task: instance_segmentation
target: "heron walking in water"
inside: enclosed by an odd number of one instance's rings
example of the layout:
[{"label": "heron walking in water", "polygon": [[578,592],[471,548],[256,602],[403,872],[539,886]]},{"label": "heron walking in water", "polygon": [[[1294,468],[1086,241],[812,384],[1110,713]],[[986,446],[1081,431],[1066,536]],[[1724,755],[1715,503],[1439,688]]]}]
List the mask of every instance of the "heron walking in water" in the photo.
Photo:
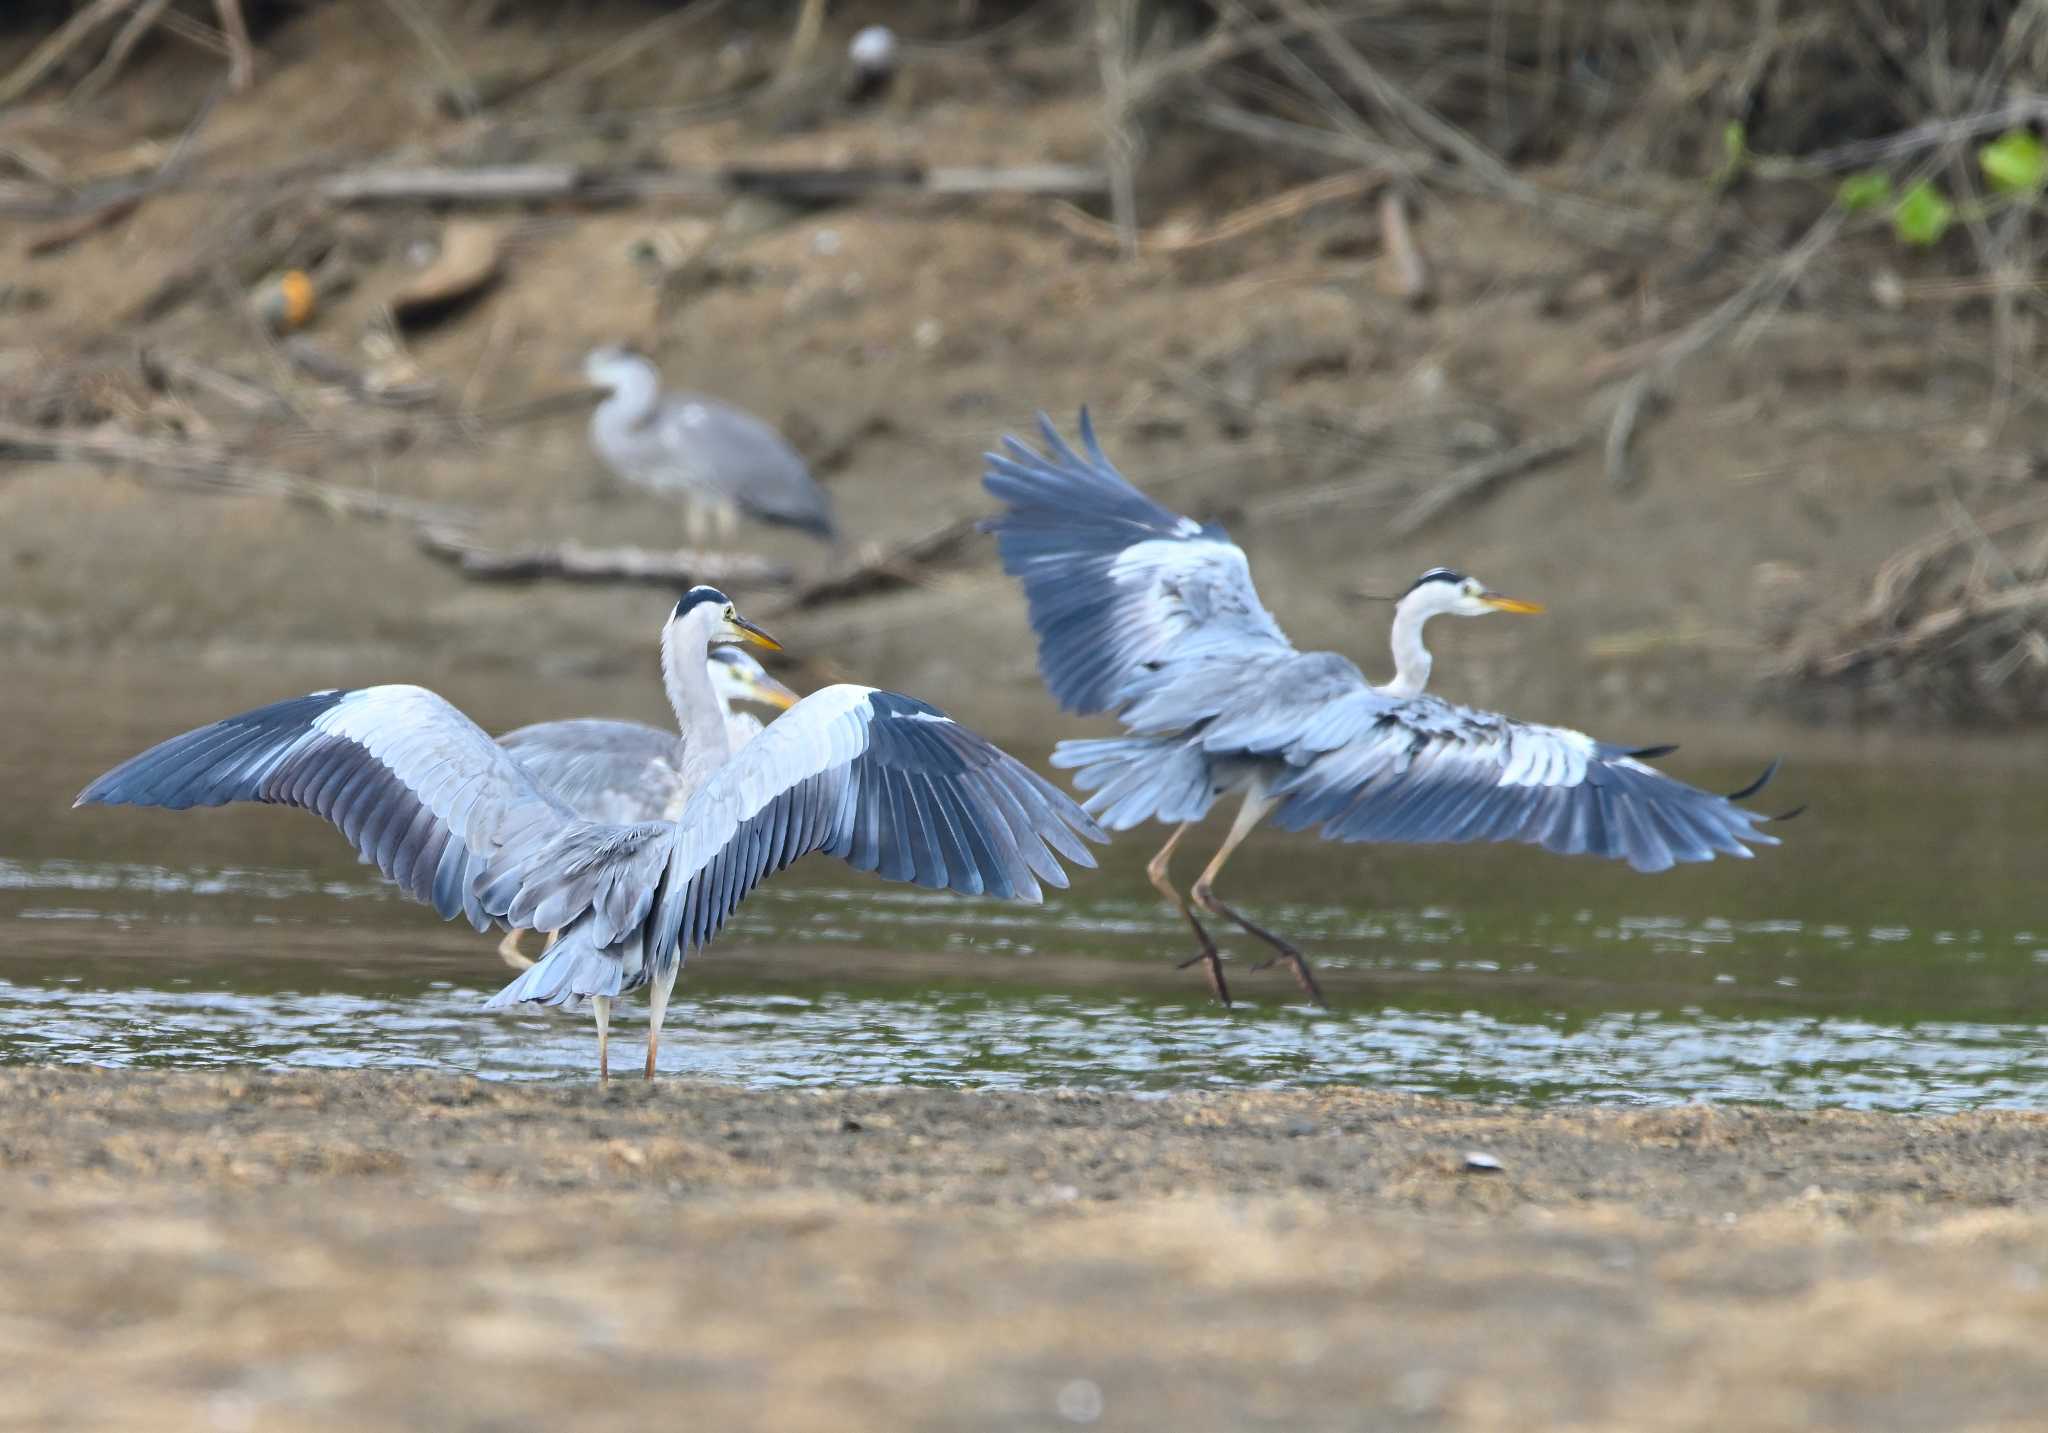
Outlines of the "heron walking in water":
[{"label": "heron walking in water", "polygon": [[733,405],[699,394],[662,392],[660,373],[652,361],[621,346],[594,349],[584,361],[587,379],[610,394],[593,413],[590,429],[592,447],[618,477],[659,494],[683,498],[688,539],[696,545],[713,532],[721,541],[732,537],[740,513],[837,543],[837,528],[830,499],[813,478],[804,460],[773,425]]},{"label": "heron walking in water", "polygon": [[1067,879],[1059,858],[1092,867],[1083,839],[1106,840],[1099,826],[1053,785],[934,707],[908,696],[845,683],[814,692],[734,753],[706,669],[711,645],[768,640],[719,590],[698,586],[682,597],[662,631],[662,661],[683,722],[682,782],[691,792],[671,819],[586,821],[465,715],[428,689],[398,685],[315,692],[243,713],[167,740],[89,784],[75,804],[130,804],[182,809],[244,800],[296,806],[327,818],[408,895],[475,924],[560,932],[552,950],[486,1005],[592,1003],[598,1027],[600,1077],[606,1077],[609,1010],[617,997],[646,987],[651,1003],[645,1069],[653,1077],[665,1006],[686,954],[708,944],[756,884],[809,852],[825,852],[890,880],[1030,902]]},{"label": "heron walking in water", "polygon": [[[676,817],[690,791],[684,784],[688,694],[673,681],[665,681],[678,729],[673,733],[640,723],[598,719],[572,719],[531,724],[499,737],[499,742],[534,776],[584,820],[626,823]],[[800,699],[739,646],[719,645],[710,649],[706,670],[724,728],[726,752],[737,749],[764,728],[752,714],[732,709],[735,703],[752,701],[787,710]],[[499,955],[516,970],[534,964],[518,947],[522,930],[509,929],[498,947]]]},{"label": "heron walking in water", "polygon": [[[1037,638],[1040,669],[1055,699],[1072,712],[1116,714],[1125,736],[1060,742],[1052,762],[1074,770],[1088,809],[1111,831],[1158,819],[1174,829],[1147,869],[1153,885],[1187,917],[1215,997],[1230,1003],[1220,956],[1201,915],[1224,917],[1273,949],[1312,1000],[1323,998],[1303,952],[1222,900],[1214,886],[1231,854],[1262,821],[1343,841],[1523,841],[1560,853],[1613,857],[1647,873],[1777,842],[1757,827],[1771,817],[1736,806],[1775,772],[1726,798],[1676,781],[1646,764],[1672,747],[1625,749],[1573,731],[1464,707],[1424,693],[1432,662],[1422,634],[1432,617],[1541,612],[1445,567],[1425,572],[1396,603],[1392,625],[1393,679],[1376,687],[1343,655],[1296,650],[1257,596],[1244,552],[1220,529],[1168,511],[1127,482],[1107,459],[1083,410],[1078,454],[1041,414],[1045,455],[1010,437],[1004,454],[988,454],[984,484],[1006,509],[991,522],[1005,570],[1021,582]],[[1168,864],[1187,827],[1232,793],[1243,798],[1224,842],[1185,895],[1173,888]]]}]

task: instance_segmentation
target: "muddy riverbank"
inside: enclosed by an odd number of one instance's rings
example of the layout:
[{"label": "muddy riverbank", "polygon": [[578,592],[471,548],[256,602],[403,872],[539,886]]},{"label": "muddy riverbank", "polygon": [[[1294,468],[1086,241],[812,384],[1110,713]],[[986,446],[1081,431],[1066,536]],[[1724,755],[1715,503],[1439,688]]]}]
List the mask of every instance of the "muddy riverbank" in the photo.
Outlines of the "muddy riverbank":
[{"label": "muddy riverbank", "polygon": [[763,1092],[681,1083],[505,1087],[445,1075],[124,1073],[25,1069],[0,1072],[0,1188],[18,1235],[0,1248],[0,1322],[20,1376],[0,1384],[0,1422],[44,1428],[643,1427],[656,1415],[742,1428],[1140,1427],[1237,1428],[2021,1428],[2048,1397],[2037,1332],[2048,1311],[2048,1121],[2007,1113],[1937,1118],[1723,1109],[1522,1111],[1349,1091],[1137,1098],[896,1090]]}]

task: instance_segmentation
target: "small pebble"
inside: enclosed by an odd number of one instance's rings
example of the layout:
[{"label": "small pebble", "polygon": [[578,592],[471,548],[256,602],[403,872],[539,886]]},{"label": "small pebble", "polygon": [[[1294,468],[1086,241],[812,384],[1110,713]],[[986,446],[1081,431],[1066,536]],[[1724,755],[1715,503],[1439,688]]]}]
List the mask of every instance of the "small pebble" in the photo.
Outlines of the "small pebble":
[{"label": "small pebble", "polygon": [[1464,1156],[1464,1168],[1469,1172],[1498,1173],[1504,1171],[1504,1165],[1496,1156],[1480,1151],[1468,1151]]}]

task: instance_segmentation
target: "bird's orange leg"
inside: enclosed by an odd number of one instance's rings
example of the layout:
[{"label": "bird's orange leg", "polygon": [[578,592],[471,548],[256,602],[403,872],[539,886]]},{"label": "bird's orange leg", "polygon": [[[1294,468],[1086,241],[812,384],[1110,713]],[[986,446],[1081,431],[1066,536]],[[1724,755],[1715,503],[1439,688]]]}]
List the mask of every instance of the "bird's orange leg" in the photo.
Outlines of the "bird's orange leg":
[{"label": "bird's orange leg", "polygon": [[1295,945],[1252,921],[1214,895],[1213,882],[1234,851],[1271,809],[1274,802],[1256,787],[1248,793],[1221,847],[1192,887],[1190,894],[1194,903],[1210,913],[1226,917],[1254,937],[1272,946],[1278,954],[1253,970],[1262,970],[1279,961],[1286,961],[1304,994],[1320,1007],[1327,1004],[1305,956]]},{"label": "bird's orange leg", "polygon": [[1191,823],[1183,822],[1173,832],[1166,843],[1148,864],[1147,875],[1151,882],[1167,900],[1181,911],[1194,931],[1200,946],[1198,953],[1179,964],[1180,969],[1199,962],[1203,963],[1214,995],[1223,1006],[1229,1007],[1232,1002],[1222,969],[1221,957],[1212,939],[1196,915],[1187,897],[1176,891],[1171,884],[1168,869],[1172,854]]}]

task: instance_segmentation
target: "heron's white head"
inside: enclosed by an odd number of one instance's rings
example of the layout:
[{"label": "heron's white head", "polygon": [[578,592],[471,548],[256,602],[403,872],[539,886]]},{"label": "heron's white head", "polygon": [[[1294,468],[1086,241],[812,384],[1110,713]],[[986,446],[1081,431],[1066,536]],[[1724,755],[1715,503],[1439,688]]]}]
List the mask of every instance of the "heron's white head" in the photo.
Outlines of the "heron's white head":
[{"label": "heron's white head", "polygon": [[777,680],[751,655],[735,646],[719,646],[709,652],[708,669],[713,688],[723,702],[753,702],[786,711],[800,700],[798,694]]},{"label": "heron's white head", "polygon": [[752,643],[778,652],[782,645],[767,633],[740,615],[731,599],[714,587],[699,585],[686,592],[678,602],[669,621],[671,627],[688,627],[701,634],[708,648],[729,644]]},{"label": "heron's white head", "polygon": [[657,377],[658,372],[651,360],[622,345],[605,345],[592,350],[584,358],[583,371],[588,382],[597,387],[614,391],[640,384]]},{"label": "heron's white head", "polygon": [[875,24],[864,27],[854,35],[848,47],[848,56],[856,68],[869,74],[884,75],[894,70],[898,57],[898,41],[892,30],[886,25]]},{"label": "heron's white head", "polygon": [[1438,567],[1423,573],[1397,602],[1397,614],[1412,613],[1417,617],[1448,615],[1475,617],[1500,612],[1534,615],[1544,612],[1542,604],[1509,597],[1489,590],[1478,580],[1449,568]]}]

